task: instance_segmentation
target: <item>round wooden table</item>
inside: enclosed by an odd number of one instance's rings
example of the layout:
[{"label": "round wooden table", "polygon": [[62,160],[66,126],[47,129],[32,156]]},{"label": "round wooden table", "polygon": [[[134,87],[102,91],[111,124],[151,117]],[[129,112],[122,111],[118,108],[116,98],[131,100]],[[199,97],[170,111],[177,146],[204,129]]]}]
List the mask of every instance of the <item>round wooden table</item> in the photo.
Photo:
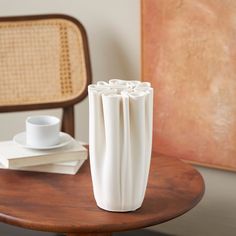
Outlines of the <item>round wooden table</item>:
[{"label": "round wooden table", "polygon": [[105,211],[97,207],[93,196],[91,179],[89,167],[89,160],[84,164],[77,175],[73,176],[67,175],[5,170],[0,170],[0,220],[5,223],[35,230],[57,232],[63,232],[70,236],[85,235],[111,235],[112,232],[141,228],[161,223],[179,216],[191,209],[199,202],[203,195],[204,191],[204,183],[200,174],[192,167],[179,160],[159,155],[153,155],[151,165],[149,180],[144,202],[141,208],[134,212],[124,213],[114,213]]}]

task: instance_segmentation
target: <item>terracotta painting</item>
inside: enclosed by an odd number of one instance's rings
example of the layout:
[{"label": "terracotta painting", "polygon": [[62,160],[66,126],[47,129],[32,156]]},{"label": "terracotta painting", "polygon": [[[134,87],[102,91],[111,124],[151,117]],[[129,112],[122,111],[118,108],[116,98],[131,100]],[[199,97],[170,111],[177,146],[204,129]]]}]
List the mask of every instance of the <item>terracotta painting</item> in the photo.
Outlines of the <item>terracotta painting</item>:
[{"label": "terracotta painting", "polygon": [[236,170],[236,1],[208,0],[142,0],[142,80],[151,82],[155,89],[154,112],[153,150],[171,156],[181,158],[194,163],[232,170]]}]

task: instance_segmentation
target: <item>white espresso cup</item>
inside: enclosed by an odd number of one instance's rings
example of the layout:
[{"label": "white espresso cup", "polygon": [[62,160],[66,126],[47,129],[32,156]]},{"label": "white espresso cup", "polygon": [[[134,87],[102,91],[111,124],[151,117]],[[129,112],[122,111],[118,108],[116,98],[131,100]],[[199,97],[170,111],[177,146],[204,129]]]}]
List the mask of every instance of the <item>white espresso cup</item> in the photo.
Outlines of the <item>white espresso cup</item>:
[{"label": "white espresso cup", "polygon": [[60,131],[60,119],[56,117],[47,115],[41,115],[39,116],[32,116],[27,118],[26,121],[26,141],[27,145],[33,146],[36,147],[47,147],[55,145],[59,143]]}]

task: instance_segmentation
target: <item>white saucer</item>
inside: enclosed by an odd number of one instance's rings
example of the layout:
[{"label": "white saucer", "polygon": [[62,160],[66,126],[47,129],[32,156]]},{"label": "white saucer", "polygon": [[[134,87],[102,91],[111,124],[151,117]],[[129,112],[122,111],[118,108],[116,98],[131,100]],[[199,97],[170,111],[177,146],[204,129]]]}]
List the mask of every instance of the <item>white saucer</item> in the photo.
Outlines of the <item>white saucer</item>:
[{"label": "white saucer", "polygon": [[19,145],[25,148],[35,149],[42,150],[46,150],[59,148],[65,146],[69,144],[73,139],[69,134],[62,132],[60,132],[60,140],[58,144],[51,146],[42,147],[38,147],[32,146],[26,143],[26,132],[22,132],[17,134],[13,137],[13,141]]}]

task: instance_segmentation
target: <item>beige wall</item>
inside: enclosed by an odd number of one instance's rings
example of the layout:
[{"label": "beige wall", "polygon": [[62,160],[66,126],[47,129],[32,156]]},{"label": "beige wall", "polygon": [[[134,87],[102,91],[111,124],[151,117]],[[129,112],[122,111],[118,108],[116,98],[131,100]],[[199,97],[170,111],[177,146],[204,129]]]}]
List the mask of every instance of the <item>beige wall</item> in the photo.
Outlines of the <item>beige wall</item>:
[{"label": "beige wall", "polygon": [[[66,0],[42,0],[38,1],[26,0],[0,0],[0,15],[14,15],[48,13],[62,13],[69,14],[76,17],[81,20],[88,32],[92,63],[93,75],[94,81],[99,80],[107,80],[111,78],[132,79],[140,79],[140,27],[139,0]],[[162,231],[173,235],[192,236],[223,236],[221,235],[234,236],[236,232],[236,174],[228,172],[204,168],[199,168],[206,182],[206,193],[200,204],[190,212],[179,218],[158,226],[153,227],[152,229]],[[24,129],[24,119],[29,113],[0,114],[0,140],[9,139],[16,133]],[[88,141],[88,102],[87,99],[81,104],[76,106],[76,136],[81,140]],[[16,235],[35,235],[31,232],[17,231],[13,228],[0,225],[0,234],[15,236]],[[54,109],[50,114],[60,115],[60,111]],[[45,111],[41,111],[37,113],[45,113]]]}]

